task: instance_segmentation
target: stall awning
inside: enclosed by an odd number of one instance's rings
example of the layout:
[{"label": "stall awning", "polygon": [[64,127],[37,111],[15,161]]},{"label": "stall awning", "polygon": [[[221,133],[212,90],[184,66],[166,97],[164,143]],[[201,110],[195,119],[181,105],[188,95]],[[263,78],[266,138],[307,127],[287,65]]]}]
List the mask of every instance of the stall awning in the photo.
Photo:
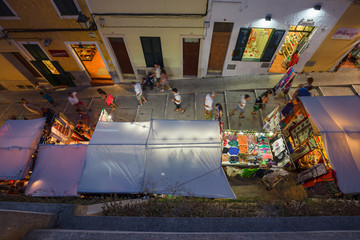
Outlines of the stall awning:
[{"label": "stall awning", "polygon": [[221,167],[221,144],[218,123],[214,121],[188,121],[166,120],[153,120],[149,122],[141,123],[105,122],[99,122],[88,147],[86,160],[78,191],[84,193],[135,193],[146,192],[204,197],[223,198],[235,198],[224,173]]},{"label": "stall awning", "polygon": [[29,181],[25,194],[28,195],[41,197],[78,196],[77,191],[86,155],[87,145],[40,145],[36,165]]},{"label": "stall awning", "polygon": [[360,119],[360,96],[326,96],[324,97],[301,97],[301,101],[319,130],[322,136],[327,153],[331,164],[336,173],[339,188],[344,193],[360,193]]},{"label": "stall awning", "polygon": [[41,119],[27,120],[7,120],[0,129],[0,179],[9,180],[20,180],[28,173],[28,169],[31,162],[31,156],[37,148],[45,122],[45,118],[39,118]]}]

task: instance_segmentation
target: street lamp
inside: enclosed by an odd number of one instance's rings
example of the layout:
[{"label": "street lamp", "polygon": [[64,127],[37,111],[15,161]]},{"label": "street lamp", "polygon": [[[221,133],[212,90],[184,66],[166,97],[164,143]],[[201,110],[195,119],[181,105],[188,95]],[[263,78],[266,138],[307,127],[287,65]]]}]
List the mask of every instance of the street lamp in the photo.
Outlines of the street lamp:
[{"label": "street lamp", "polygon": [[77,21],[81,27],[85,29],[89,29],[91,25],[89,20],[90,18],[85,15],[81,12],[79,12],[78,20]]}]

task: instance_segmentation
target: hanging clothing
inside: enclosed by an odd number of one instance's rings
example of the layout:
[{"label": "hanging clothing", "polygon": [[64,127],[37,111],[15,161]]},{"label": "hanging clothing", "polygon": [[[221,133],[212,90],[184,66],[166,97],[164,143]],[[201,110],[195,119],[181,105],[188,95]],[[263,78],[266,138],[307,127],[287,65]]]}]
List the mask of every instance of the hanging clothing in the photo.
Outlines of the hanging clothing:
[{"label": "hanging clothing", "polygon": [[289,68],[293,66],[298,63],[299,59],[299,55],[295,53],[294,53],[291,58],[290,63],[289,61],[288,68]]}]

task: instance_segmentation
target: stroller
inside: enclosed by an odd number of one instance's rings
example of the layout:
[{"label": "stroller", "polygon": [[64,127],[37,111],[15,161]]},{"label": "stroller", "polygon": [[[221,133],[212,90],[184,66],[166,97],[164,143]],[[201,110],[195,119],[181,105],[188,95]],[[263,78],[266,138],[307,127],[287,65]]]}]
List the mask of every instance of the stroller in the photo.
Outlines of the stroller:
[{"label": "stroller", "polygon": [[142,83],[142,88],[144,91],[147,85],[149,85],[150,86],[150,90],[153,90],[154,84],[154,78],[150,76],[153,74],[150,70],[147,75],[144,78],[143,76]]}]

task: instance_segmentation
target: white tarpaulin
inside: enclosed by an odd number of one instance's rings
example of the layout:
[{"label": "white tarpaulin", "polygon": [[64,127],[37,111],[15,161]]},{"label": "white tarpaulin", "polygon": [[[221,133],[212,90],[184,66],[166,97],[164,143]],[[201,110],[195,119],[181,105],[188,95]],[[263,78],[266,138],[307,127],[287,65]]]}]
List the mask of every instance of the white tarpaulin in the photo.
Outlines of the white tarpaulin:
[{"label": "white tarpaulin", "polygon": [[339,188],[344,193],[360,193],[360,108],[360,96],[326,96],[324,97],[301,97],[302,102],[314,122],[321,133],[328,156],[332,167],[336,172],[336,176]]},{"label": "white tarpaulin", "polygon": [[25,194],[28,195],[40,197],[78,196],[77,190],[86,155],[87,145],[82,145],[40,145],[36,165],[29,181]]},{"label": "white tarpaulin", "polygon": [[218,123],[214,121],[187,121],[165,120],[152,120],[151,122],[139,123],[107,122],[99,122],[89,145],[85,164],[78,191],[82,193],[132,193],[147,192],[204,197],[223,198],[235,198],[221,167],[221,144]]},{"label": "white tarpaulin", "polygon": [[27,174],[31,163],[31,156],[37,148],[45,122],[45,118],[39,118],[41,119],[27,120],[7,120],[0,129],[0,179],[9,180],[20,180]]}]

